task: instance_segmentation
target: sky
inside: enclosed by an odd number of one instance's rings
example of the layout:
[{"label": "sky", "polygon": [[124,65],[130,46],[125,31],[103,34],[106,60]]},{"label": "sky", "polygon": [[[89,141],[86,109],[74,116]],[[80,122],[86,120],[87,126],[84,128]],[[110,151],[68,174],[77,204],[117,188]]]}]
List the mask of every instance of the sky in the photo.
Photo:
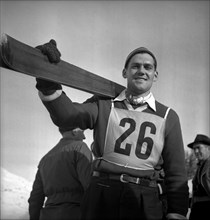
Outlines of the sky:
[{"label": "sky", "polygon": [[[152,92],[158,101],[172,108],[178,113],[181,123],[184,145],[187,151],[187,144],[193,141],[198,133],[210,136],[209,113],[209,8],[209,1],[0,1],[0,29],[1,35],[5,33],[18,40],[33,47],[47,42],[51,39],[55,39],[62,55],[61,59],[101,76],[126,86],[126,82],[122,75],[122,69],[127,55],[134,49],[141,46],[149,48],[157,57],[158,81],[153,85]],[[46,153],[58,142],[61,137],[56,126],[52,122],[47,111],[39,99],[35,84],[35,78],[13,71],[0,68],[1,90],[1,166],[10,171],[32,182],[40,159]],[[73,101],[82,102],[92,95],[78,90],[63,86],[64,90]],[[92,139],[92,131],[86,130],[86,143],[90,146]]]}]

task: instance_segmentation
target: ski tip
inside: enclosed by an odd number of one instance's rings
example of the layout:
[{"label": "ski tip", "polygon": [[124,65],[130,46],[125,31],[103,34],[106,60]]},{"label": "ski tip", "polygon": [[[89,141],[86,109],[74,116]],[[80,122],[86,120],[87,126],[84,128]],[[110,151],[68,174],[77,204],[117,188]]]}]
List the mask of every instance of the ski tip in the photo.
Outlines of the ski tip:
[{"label": "ski tip", "polygon": [[7,34],[3,33],[1,37],[0,44],[1,46],[5,44],[7,44],[8,38],[7,39]]}]

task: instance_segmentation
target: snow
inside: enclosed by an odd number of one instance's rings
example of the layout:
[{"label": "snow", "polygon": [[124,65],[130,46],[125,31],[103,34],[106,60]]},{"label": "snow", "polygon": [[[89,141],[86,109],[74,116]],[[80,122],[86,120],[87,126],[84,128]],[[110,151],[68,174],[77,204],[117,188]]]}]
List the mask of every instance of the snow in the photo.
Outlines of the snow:
[{"label": "snow", "polygon": [[12,173],[1,167],[1,218],[2,220],[15,219],[15,220],[19,219],[23,220],[25,219],[29,219],[28,210],[28,200],[32,187],[32,183],[22,177],[19,176]]}]

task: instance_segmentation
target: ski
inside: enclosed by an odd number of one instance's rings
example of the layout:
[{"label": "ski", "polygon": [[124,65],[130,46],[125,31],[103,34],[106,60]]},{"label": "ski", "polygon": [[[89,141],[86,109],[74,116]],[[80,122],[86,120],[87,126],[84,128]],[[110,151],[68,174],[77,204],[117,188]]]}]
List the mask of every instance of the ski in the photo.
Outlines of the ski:
[{"label": "ski", "polygon": [[21,42],[10,36],[6,34],[3,34],[1,40],[1,45],[0,50],[1,54],[0,65],[2,68],[6,68],[11,70],[38,78],[40,78],[55,82],[77,89],[93,94],[105,96],[113,98],[117,96],[125,87],[119,84],[95,74],[62,60],[57,64],[50,63],[47,57],[40,52],[39,50]]}]

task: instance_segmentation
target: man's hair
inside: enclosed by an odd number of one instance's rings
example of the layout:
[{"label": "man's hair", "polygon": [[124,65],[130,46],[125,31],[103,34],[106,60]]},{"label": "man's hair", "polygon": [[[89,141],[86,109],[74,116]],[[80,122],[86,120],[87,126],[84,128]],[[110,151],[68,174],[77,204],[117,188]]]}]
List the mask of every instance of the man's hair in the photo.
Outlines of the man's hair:
[{"label": "man's hair", "polygon": [[157,69],[157,62],[156,58],[152,52],[146,48],[144,47],[140,47],[136,49],[131,52],[127,57],[125,63],[124,68],[127,68],[129,62],[131,58],[135,55],[139,53],[146,53],[152,56],[153,57],[155,70]]}]

